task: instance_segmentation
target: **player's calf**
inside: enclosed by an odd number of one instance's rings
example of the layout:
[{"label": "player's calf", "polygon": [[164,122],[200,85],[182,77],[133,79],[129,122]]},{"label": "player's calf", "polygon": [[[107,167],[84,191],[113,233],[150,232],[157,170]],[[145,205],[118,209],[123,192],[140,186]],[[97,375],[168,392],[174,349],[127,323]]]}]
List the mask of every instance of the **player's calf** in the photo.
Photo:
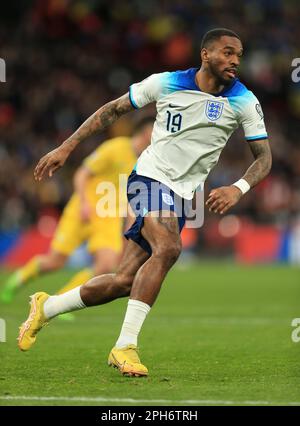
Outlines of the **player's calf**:
[{"label": "player's calf", "polygon": [[92,306],[104,304],[114,300],[121,297],[125,297],[130,294],[133,278],[132,276],[126,276],[116,273],[118,274],[107,274],[99,276],[93,278],[87,283],[81,287],[81,297],[86,306]]}]

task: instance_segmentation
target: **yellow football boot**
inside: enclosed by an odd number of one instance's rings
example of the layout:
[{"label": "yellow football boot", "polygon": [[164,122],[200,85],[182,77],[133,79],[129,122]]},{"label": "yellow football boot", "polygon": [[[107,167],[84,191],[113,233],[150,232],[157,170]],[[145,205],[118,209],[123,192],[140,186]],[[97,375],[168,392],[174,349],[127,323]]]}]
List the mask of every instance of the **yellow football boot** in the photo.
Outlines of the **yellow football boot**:
[{"label": "yellow football boot", "polygon": [[108,361],[108,365],[117,368],[123,375],[134,376],[138,377],[141,376],[148,376],[148,370],[140,361],[137,351],[137,347],[134,345],[129,345],[124,348],[119,349],[115,348],[112,349],[109,355]]},{"label": "yellow football boot", "polygon": [[29,316],[27,320],[21,325],[18,338],[18,346],[20,350],[25,351],[29,350],[34,343],[36,339],[36,335],[40,329],[48,323],[45,317],[43,310],[43,306],[45,302],[49,297],[49,295],[43,292],[38,292],[31,296],[30,306],[31,305]]}]

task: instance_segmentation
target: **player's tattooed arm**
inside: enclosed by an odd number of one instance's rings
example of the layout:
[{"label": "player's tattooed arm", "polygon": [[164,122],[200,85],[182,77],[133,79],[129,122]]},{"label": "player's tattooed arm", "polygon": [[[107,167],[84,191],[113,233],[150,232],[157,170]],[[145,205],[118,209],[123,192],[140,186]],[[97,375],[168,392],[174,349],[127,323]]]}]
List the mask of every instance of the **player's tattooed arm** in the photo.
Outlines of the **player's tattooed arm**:
[{"label": "player's tattooed arm", "polygon": [[36,180],[41,180],[46,173],[51,177],[54,172],[59,168],[63,166],[69,155],[80,142],[86,139],[90,136],[100,132],[113,123],[122,115],[134,109],[130,101],[129,93],[127,93],[121,97],[106,104],[100,108],[83,123],[74,133],[57,148],[47,154],[40,159],[35,169],[34,174]]},{"label": "player's tattooed arm", "polygon": [[[246,180],[249,184],[251,188],[265,178],[271,169],[272,157],[269,143],[266,139],[264,140],[249,142],[250,148],[253,154],[255,161],[250,166],[242,178]],[[214,189],[210,191],[206,204],[210,211],[217,213],[224,214],[242,198],[242,191],[234,185],[230,185]]]},{"label": "player's tattooed arm", "polygon": [[251,188],[256,185],[266,177],[269,173],[271,168],[272,162],[272,156],[270,146],[267,138],[263,140],[248,142],[249,146],[255,159],[255,160],[250,166],[243,177],[249,184]]},{"label": "player's tattooed arm", "polygon": [[84,140],[90,136],[103,130],[116,121],[119,117],[128,112],[134,109],[130,101],[129,93],[127,93],[121,97],[106,104],[100,108],[83,123],[74,134],[69,137],[63,144],[67,147],[72,151],[76,147],[78,143]]}]

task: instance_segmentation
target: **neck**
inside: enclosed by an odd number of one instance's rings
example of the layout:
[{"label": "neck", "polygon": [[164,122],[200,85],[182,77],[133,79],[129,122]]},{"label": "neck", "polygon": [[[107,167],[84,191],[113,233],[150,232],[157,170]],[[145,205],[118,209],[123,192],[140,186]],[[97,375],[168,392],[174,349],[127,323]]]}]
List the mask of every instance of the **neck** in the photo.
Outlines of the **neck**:
[{"label": "neck", "polygon": [[133,139],[132,142],[132,147],[133,151],[137,158],[140,156],[141,152],[140,147],[139,149],[139,144],[137,144]]},{"label": "neck", "polygon": [[202,65],[200,69],[201,70],[198,70],[195,77],[195,81],[200,90],[207,93],[216,94],[220,92],[224,89],[225,85],[217,81],[216,76],[212,75],[210,71]]}]

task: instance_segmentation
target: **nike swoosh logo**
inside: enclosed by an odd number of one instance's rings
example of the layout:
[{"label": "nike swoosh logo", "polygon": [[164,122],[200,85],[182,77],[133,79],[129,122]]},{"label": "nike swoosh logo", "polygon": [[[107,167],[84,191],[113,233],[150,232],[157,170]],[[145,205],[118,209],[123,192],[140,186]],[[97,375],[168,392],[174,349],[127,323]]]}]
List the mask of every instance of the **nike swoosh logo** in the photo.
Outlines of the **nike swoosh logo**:
[{"label": "nike swoosh logo", "polygon": [[169,104],[169,107],[172,108],[176,108],[181,107],[179,105]]}]

